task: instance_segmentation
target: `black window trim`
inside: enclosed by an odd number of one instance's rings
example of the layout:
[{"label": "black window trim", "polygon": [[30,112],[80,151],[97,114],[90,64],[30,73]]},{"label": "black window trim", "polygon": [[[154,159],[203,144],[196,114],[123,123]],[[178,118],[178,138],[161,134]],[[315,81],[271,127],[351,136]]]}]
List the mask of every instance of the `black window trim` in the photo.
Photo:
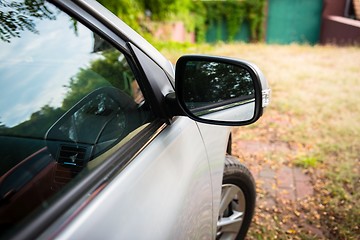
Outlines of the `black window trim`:
[{"label": "black window trim", "polygon": [[[162,109],[165,109],[161,105],[162,103],[158,101],[159,97],[159,90],[155,87],[157,86],[150,83],[142,69],[141,64],[137,60],[137,58],[131,47],[132,43],[129,42],[129,39],[122,39],[123,36],[120,36],[115,33],[113,28],[107,24],[93,16],[88,12],[83,9],[83,4],[80,2],[72,1],[68,1],[48,0],[60,9],[76,19],[91,30],[110,43],[117,49],[123,53],[127,60],[137,80],[141,90],[145,98],[148,102],[153,111],[156,117],[167,120],[167,116]],[[144,54],[166,74],[166,72],[152,59],[145,53]],[[167,78],[169,86],[173,87],[168,79]],[[170,123],[168,119],[166,123]]]},{"label": "black window trim", "polygon": [[[168,93],[162,96],[160,88],[147,78],[147,74],[143,70],[140,61],[135,51],[139,51],[162,71],[166,77],[166,82],[164,81],[160,84],[165,84],[171,87],[174,93],[174,81],[167,71],[166,71],[147,53],[120,32],[114,26],[95,11],[84,2],[80,1],[74,1],[48,0],[70,15],[74,16],[86,26],[107,40],[114,44],[114,47],[118,47],[126,51],[131,60],[129,63],[132,67],[137,66],[133,70],[136,78],[140,79],[139,84],[145,97],[150,104],[156,116],[165,120],[170,125],[171,114],[163,110],[166,109],[165,102],[165,97]],[[116,39],[120,39],[121,44],[118,43]],[[103,29],[107,29],[107,31],[103,33]],[[79,9],[79,11],[75,10]]]},{"label": "black window trim", "polygon": [[66,13],[70,16],[77,20],[94,32],[111,43],[117,49],[125,54],[129,54],[131,53],[126,45],[126,41],[124,40],[113,32],[106,26],[100,21],[80,7],[73,1],[66,1],[46,0],[53,4],[60,9]]}]

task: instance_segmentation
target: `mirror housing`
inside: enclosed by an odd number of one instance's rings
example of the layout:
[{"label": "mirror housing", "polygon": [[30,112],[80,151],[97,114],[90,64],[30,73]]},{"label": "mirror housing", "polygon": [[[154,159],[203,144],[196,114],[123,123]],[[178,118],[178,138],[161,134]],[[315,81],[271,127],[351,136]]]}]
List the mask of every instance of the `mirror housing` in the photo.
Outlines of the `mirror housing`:
[{"label": "mirror housing", "polygon": [[270,91],[267,81],[258,67],[251,63],[245,61],[230,58],[201,55],[187,55],[180,57],[176,64],[175,77],[176,100],[183,112],[192,119],[199,122],[218,125],[240,126],[250,124],[258,120],[262,114],[264,109],[270,102]]}]

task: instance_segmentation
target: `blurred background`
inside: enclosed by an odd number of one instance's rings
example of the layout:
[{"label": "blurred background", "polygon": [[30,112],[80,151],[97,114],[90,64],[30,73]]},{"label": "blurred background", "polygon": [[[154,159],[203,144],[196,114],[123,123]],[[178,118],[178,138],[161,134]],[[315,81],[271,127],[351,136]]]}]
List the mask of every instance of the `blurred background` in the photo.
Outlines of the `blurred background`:
[{"label": "blurred background", "polygon": [[236,1],[156,0],[98,0],[104,5],[147,39],[175,64],[180,55],[191,53],[227,56],[249,60],[258,65],[268,79],[272,90],[272,102],[262,118],[254,125],[232,129],[232,153],[251,169],[257,184],[257,206],[256,213],[247,238],[252,239],[359,239],[360,233],[360,81],[360,0],[240,0]]},{"label": "blurred background", "polygon": [[128,24],[151,41],[167,41],[201,43],[205,42],[212,43],[221,41],[226,42],[238,41],[247,42],[264,42],[272,44],[304,43],[311,44],[321,44],[332,43],[341,45],[358,44],[360,40],[359,20],[360,16],[360,4],[358,0],[242,0],[215,1],[209,0],[204,1],[184,0],[98,0],[104,5]]}]

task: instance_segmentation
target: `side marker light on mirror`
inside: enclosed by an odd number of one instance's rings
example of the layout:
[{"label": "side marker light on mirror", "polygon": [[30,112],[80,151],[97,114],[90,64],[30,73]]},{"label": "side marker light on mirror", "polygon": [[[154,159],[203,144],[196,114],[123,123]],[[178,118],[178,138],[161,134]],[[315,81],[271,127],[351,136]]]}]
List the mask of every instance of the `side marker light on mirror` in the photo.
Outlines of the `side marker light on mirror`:
[{"label": "side marker light on mirror", "polygon": [[262,90],[262,107],[265,108],[270,104],[271,94],[271,89],[265,89],[267,90]]}]

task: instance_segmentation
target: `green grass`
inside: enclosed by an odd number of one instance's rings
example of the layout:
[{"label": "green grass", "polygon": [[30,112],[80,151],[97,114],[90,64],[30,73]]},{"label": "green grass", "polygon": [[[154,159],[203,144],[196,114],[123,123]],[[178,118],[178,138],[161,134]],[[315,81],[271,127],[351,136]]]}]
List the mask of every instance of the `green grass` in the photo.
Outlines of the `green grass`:
[{"label": "green grass", "polygon": [[306,156],[301,155],[303,156],[298,156],[294,162],[296,166],[301,167],[307,169],[307,168],[316,167],[319,162],[319,159],[315,156]]},{"label": "green grass", "polygon": [[[297,147],[298,154],[294,156],[275,154],[291,164],[310,169],[314,180],[315,196],[312,201],[316,218],[320,222],[321,228],[325,238],[339,239],[357,239],[360,234],[360,118],[360,47],[352,47],[290,45],[286,46],[258,44],[240,44],[194,45],[173,45],[169,48],[162,46],[161,50],[173,62],[183,54],[194,53],[229,56],[247,60],[257,64],[264,73],[270,83],[272,90],[272,100],[269,108],[258,122],[251,126],[246,127],[246,139],[256,139],[265,134],[276,133],[275,140]],[[312,236],[299,232],[292,235],[276,228],[270,231],[266,231],[267,221],[254,224],[255,230],[250,230],[249,239],[287,239],[291,238],[300,239],[312,239]],[[275,156],[269,155],[267,160],[276,162]],[[316,222],[310,218],[306,221],[310,223]]]}]

